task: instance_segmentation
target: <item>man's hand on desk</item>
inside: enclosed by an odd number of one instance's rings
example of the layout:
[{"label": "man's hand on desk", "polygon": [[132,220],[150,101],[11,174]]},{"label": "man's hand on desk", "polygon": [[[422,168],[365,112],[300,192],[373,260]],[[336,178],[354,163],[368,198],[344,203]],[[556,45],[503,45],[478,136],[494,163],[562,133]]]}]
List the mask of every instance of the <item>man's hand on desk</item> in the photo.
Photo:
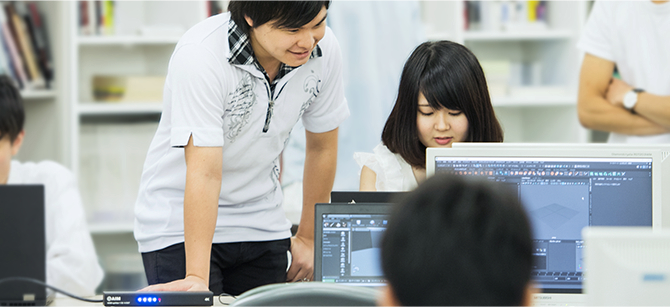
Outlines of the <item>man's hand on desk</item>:
[{"label": "man's hand on desk", "polygon": [[183,279],[177,280],[171,282],[159,284],[151,285],[139,290],[141,292],[164,291],[209,291],[209,289],[206,281],[199,277],[191,275]]},{"label": "man's hand on desk", "polygon": [[313,245],[313,240],[306,239],[298,236],[291,237],[291,247],[290,249],[292,258],[292,262],[287,273],[287,281],[291,282],[304,281],[311,281],[313,278],[313,262],[314,256]]}]

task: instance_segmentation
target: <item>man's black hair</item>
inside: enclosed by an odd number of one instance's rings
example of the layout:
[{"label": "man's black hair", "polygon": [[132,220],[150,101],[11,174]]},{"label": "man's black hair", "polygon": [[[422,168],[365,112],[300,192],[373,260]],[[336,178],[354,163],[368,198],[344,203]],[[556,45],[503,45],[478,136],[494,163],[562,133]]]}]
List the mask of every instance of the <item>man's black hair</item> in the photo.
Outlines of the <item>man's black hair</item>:
[{"label": "man's black hair", "polygon": [[22,99],[19,92],[13,80],[9,77],[5,75],[0,75],[0,140],[9,135],[10,142],[13,143],[23,128],[25,120],[25,112]]},{"label": "man's black hair", "polygon": [[245,19],[247,15],[253,22],[254,28],[271,21],[275,21],[273,26],[278,28],[293,29],[299,28],[312,21],[319,13],[324,6],[328,9],[331,1],[250,1],[232,0],[228,5],[228,9],[231,14],[232,19],[245,33],[249,34],[250,28]]},{"label": "man's black hair", "polygon": [[386,278],[398,302],[405,306],[480,305],[521,305],[524,301],[532,269],[532,246],[531,229],[526,213],[515,193],[493,182],[481,181],[461,176],[437,175],[430,178],[399,202],[392,212],[381,246],[382,266]]}]

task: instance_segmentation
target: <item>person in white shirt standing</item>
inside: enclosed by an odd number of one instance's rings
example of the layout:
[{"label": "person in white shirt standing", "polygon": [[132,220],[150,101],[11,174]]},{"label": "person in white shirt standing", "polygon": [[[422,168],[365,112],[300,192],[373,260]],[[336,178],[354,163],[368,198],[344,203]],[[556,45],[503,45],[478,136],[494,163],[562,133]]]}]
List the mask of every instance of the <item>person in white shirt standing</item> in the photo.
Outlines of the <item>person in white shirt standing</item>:
[{"label": "person in white shirt standing", "polygon": [[20,94],[10,77],[0,75],[0,184],[43,184],[45,189],[46,272],[46,283],[79,296],[92,296],[103,278],[104,273],[99,264],[95,249],[86,222],[84,210],[75,178],[69,170],[54,161],[31,162],[23,163],[12,159],[19,151],[25,136],[24,130],[25,112]]},{"label": "person in white shirt standing", "polygon": [[[341,53],[338,42],[326,24],[328,1],[230,1],[229,12],[208,18],[188,30],[178,43],[170,60],[164,93],[163,114],[146,158],[135,210],[135,232],[149,284],[145,291],[210,291],[235,295],[264,284],[281,282],[311,280],[313,272],[313,207],[316,202],[328,202],[336,170],[338,125],[350,115],[343,90]],[[306,133],[306,150],[301,221],[296,235],[291,237],[291,224],[283,214],[280,178],[280,155],[297,120],[302,120]],[[287,272],[289,248],[293,260]]]},{"label": "person in white shirt standing", "polygon": [[[581,124],[586,128],[610,132],[609,143],[670,143],[670,40],[667,35],[670,31],[670,3],[666,1],[596,1],[577,47],[586,52],[581,68],[578,104],[578,113]],[[615,66],[622,79],[612,78]]]}]

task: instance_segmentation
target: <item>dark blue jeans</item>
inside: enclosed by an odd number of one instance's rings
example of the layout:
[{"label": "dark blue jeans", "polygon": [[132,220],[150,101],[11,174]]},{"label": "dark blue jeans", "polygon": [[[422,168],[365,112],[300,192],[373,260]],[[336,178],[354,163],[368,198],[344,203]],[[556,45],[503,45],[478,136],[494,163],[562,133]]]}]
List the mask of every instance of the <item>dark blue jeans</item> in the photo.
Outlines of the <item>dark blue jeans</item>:
[{"label": "dark blue jeans", "polygon": [[[288,263],[287,251],[290,247],[290,239],[272,241],[225,243],[213,244],[211,254],[209,288],[216,295],[223,293],[234,295],[238,295],[247,290],[266,284],[285,282]],[[142,253],[143,262],[148,283],[150,284],[164,283],[184,278],[186,274],[185,269],[185,254],[184,243],[179,243],[154,252]]]}]

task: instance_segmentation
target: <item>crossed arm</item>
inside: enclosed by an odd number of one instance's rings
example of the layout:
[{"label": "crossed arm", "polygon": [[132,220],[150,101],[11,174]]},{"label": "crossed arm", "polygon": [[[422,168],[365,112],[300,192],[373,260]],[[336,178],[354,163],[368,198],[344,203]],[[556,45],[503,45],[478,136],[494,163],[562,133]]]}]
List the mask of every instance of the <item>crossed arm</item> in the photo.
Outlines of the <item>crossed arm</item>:
[{"label": "crossed arm", "polygon": [[623,107],[623,96],[634,87],[620,80],[612,78],[615,63],[586,53],[581,69],[578,99],[578,113],[581,124],[586,128],[632,135],[654,135],[670,132],[670,96],[659,96],[644,92],[639,94],[633,113]]}]

